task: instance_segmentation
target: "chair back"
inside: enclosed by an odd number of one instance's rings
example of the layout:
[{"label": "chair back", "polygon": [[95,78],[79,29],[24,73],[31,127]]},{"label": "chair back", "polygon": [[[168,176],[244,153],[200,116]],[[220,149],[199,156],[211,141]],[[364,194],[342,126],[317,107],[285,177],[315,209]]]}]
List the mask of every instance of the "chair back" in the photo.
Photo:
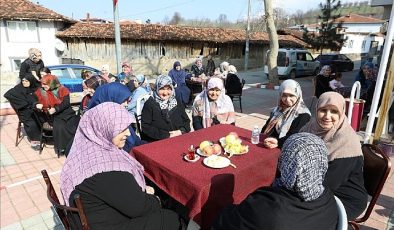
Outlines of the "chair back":
[{"label": "chair back", "polygon": [[375,145],[369,144],[365,144],[362,146],[362,150],[364,158],[364,164],[363,168],[364,172],[364,185],[366,189],[368,194],[372,197],[363,216],[355,220],[356,223],[364,222],[368,219],[375,205],[380,194],[391,169],[391,163],[389,157],[381,150]]},{"label": "chair back", "polygon": [[337,205],[338,215],[339,215],[338,217],[337,228],[335,229],[340,230],[346,230],[348,229],[348,225],[347,214],[343,204],[339,198],[335,196],[334,197]]},{"label": "chair back", "polygon": [[[59,201],[58,197],[56,193],[46,170],[42,170],[41,173],[47,186],[47,198],[48,198],[60,219],[65,229],[67,230],[71,229],[71,226],[81,226],[82,224],[82,229],[85,230],[89,230],[89,227],[87,223],[87,219],[85,213],[83,209],[82,202],[80,199],[79,195],[76,195],[75,200],[75,202],[77,206],[77,208],[70,207],[65,205],[61,205]],[[79,215],[79,216],[81,223],[76,223],[70,224],[75,221],[74,220],[71,216],[76,213]]]},{"label": "chair back", "polygon": [[140,135],[141,135],[141,115],[144,103],[152,96],[150,94],[147,94],[139,96],[136,102],[136,110],[135,115],[137,130]]}]

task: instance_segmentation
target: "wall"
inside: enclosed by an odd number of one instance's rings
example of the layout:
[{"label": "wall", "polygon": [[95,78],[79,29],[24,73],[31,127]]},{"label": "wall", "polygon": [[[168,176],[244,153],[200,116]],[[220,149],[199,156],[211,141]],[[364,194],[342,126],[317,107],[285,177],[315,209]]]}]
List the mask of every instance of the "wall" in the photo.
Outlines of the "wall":
[{"label": "wall", "polygon": [[[121,50],[122,56],[122,61],[130,62],[136,74],[154,75],[162,73],[166,73],[173,68],[173,63],[177,60],[181,62],[183,68],[190,69],[196,58],[203,55],[203,64],[206,64],[208,55],[212,56],[217,67],[223,61],[227,61],[236,66],[238,70],[243,70],[244,64],[243,44],[221,44],[197,42],[167,42],[122,40]],[[106,40],[78,39],[72,39],[67,41],[67,48],[63,54],[64,58],[80,59],[87,65],[100,69],[103,64],[109,64],[111,68],[110,71],[115,74],[116,72],[116,60],[115,45],[113,41]],[[257,68],[263,66],[263,55],[268,48],[268,45],[258,44],[251,44],[249,56],[249,68]]]},{"label": "wall", "polygon": [[344,23],[342,26],[346,28],[346,31],[347,33],[352,32],[373,33],[377,33],[380,31],[380,27],[381,27],[383,23],[364,24],[358,23]]}]

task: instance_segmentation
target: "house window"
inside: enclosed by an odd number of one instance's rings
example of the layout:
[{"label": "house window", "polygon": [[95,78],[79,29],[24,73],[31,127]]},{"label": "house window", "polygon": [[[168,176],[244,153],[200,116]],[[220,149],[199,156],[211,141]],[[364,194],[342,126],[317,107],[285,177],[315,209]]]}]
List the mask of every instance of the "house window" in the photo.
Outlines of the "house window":
[{"label": "house window", "polygon": [[11,62],[11,67],[13,72],[19,72],[20,70],[21,63],[23,62],[25,58],[21,58],[17,57],[19,58],[13,57],[15,58],[10,58]]},{"label": "house window", "polygon": [[8,41],[11,42],[39,42],[36,22],[26,21],[7,21],[7,25]]},{"label": "house window", "polygon": [[353,42],[355,41],[351,40],[349,42],[348,48],[353,48]]},{"label": "house window", "polygon": [[364,49],[365,49],[366,41],[364,40],[363,42],[362,40],[362,44],[361,48]]}]

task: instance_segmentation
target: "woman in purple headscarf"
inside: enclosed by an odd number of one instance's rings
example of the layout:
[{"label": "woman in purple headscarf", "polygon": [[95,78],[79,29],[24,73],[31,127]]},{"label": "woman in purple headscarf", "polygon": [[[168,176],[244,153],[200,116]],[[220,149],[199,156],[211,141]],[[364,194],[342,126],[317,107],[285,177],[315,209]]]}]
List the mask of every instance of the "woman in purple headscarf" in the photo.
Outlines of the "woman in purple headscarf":
[{"label": "woman in purple headscarf", "polygon": [[190,94],[190,90],[186,84],[185,80],[191,77],[191,74],[186,73],[185,71],[181,69],[181,65],[179,61],[175,61],[173,65],[173,69],[169,71],[168,75],[170,76],[173,82],[175,90],[175,94],[177,99],[183,102],[184,106],[185,105],[189,102]]},{"label": "woman in purple headscarf", "polygon": [[78,193],[82,200],[89,225],[91,229],[166,229],[171,230],[180,228],[179,216],[175,213],[161,208],[159,200],[153,193],[153,189],[146,186],[143,174],[144,168],[139,162],[122,149],[130,133],[128,128],[132,120],[131,116],[123,106],[112,102],[105,102],[87,111],[81,120],[71,149],[63,167],[60,178],[61,182],[61,191],[66,204],[75,207],[73,196]]}]

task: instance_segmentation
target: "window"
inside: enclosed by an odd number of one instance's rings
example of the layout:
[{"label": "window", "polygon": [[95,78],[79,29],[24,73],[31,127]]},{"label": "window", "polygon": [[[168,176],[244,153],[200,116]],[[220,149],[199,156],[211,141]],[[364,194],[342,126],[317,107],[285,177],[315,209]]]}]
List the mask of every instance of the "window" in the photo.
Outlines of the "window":
[{"label": "window", "polygon": [[11,62],[11,65],[12,71],[17,72],[21,71],[20,70],[21,63],[24,61],[24,58],[10,58]]},{"label": "window", "polygon": [[7,21],[7,25],[8,39],[9,42],[39,42],[36,22],[26,21]]},{"label": "window", "polygon": [[60,69],[51,69],[51,74],[57,76],[59,78],[72,78],[69,73],[68,69],[66,68],[62,68]]},{"label": "window", "polygon": [[353,42],[355,41],[351,40],[349,42],[348,48],[353,48]]},{"label": "window", "polygon": [[306,61],[313,61],[314,60],[310,53],[306,53]]},{"label": "window", "polygon": [[361,48],[364,49],[365,49],[366,41],[364,40],[363,42],[362,40],[362,44]]}]

